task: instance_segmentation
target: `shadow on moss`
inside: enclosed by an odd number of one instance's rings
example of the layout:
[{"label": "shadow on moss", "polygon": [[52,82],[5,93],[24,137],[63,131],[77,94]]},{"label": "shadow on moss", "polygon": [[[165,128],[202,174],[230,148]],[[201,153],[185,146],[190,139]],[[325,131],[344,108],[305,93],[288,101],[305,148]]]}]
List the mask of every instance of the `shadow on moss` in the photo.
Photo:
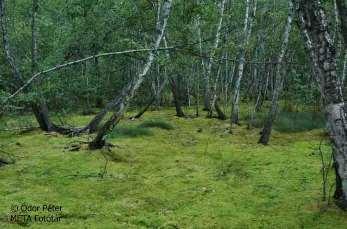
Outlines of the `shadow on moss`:
[{"label": "shadow on moss", "polygon": [[170,130],[174,129],[173,125],[169,123],[162,120],[158,120],[152,119],[153,120],[148,120],[143,122],[143,123],[139,125],[139,127],[148,128],[158,128],[166,130]]}]

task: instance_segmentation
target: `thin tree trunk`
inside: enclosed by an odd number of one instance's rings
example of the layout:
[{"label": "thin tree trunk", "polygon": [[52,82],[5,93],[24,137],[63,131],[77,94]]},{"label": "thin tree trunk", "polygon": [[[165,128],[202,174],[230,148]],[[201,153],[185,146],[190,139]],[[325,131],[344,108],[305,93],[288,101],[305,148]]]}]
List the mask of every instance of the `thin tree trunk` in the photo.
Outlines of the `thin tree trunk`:
[{"label": "thin tree trunk", "polygon": [[268,95],[268,90],[270,78],[271,70],[270,64],[266,64],[264,73],[266,76],[266,78],[260,93],[262,93],[259,96],[259,100],[257,102],[255,106],[255,111],[258,112],[261,110],[264,103]]},{"label": "thin tree trunk", "polygon": [[[32,35],[31,54],[31,74],[34,75],[38,70],[38,37],[37,18],[39,6],[38,4],[38,0],[32,0],[32,12],[31,31]],[[54,125],[51,121],[49,117],[49,115],[48,108],[46,103],[42,101],[40,101],[36,104],[37,103],[32,103],[31,107],[41,129],[45,131],[53,131],[54,127]]]},{"label": "thin tree trunk", "polygon": [[193,65],[195,66],[196,74],[196,117],[199,117],[199,110],[200,108],[199,109],[200,101],[200,79],[199,75],[200,75],[198,70],[196,66],[197,65]]},{"label": "thin tree trunk", "polygon": [[[144,108],[134,116],[130,117],[130,119],[137,119],[141,117],[157,99],[157,102],[160,98],[160,94],[161,96],[162,92],[167,84],[168,80],[168,75],[166,66],[164,66],[164,79],[162,83],[158,86],[158,90],[156,92],[152,97]],[[166,36],[163,37],[164,44],[167,49],[168,46],[168,42],[167,44]],[[168,60],[170,57],[170,55],[168,51],[166,51],[166,56]],[[158,19],[156,20],[159,20],[159,16]]]},{"label": "thin tree trunk", "polygon": [[150,107],[156,100],[157,102],[159,97],[160,99],[160,96],[165,87],[167,83],[167,74],[166,69],[165,67],[164,74],[164,80],[161,85],[160,84],[158,90],[155,91],[155,94],[152,95],[149,101],[146,106],[135,115],[129,118],[130,119],[137,119],[141,117]]},{"label": "thin tree trunk", "polygon": [[[232,102],[231,117],[231,125],[234,124],[238,124],[239,122],[239,108],[240,92],[241,82],[243,77],[245,65],[245,52],[247,45],[248,45],[252,30],[252,26],[256,11],[256,8],[257,0],[253,0],[253,5],[251,0],[246,0],[246,8],[245,19],[244,23],[243,40],[240,46],[239,57],[238,72],[237,70],[238,76],[238,77],[235,84],[234,94]],[[253,9],[253,13],[249,12]]]},{"label": "thin tree trunk", "polygon": [[289,1],[289,12],[285,29],[280,53],[275,67],[276,67],[276,78],[274,92],[272,97],[272,101],[271,106],[269,110],[267,118],[266,118],[259,142],[260,143],[266,145],[267,145],[270,139],[273,123],[275,120],[277,115],[278,109],[278,102],[280,94],[282,90],[283,82],[282,64],[286,53],[289,41],[289,37],[291,32],[293,17],[293,5],[291,1]]},{"label": "thin tree trunk", "polygon": [[105,135],[117,125],[129,106],[129,103],[144,80],[155,58],[155,55],[159,46],[164,35],[171,9],[172,0],[164,0],[162,7],[158,7],[158,10],[161,10],[160,18],[157,22],[156,29],[157,35],[154,45],[153,51],[150,51],[148,57],[147,61],[142,71],[131,81],[127,87],[123,89],[120,99],[118,109],[103,126],[102,126],[93,140],[89,145],[91,149],[98,149],[102,148],[105,144]]},{"label": "thin tree trunk", "polygon": [[[221,30],[222,28],[224,15],[226,0],[222,0],[219,7],[220,9],[220,15],[218,24],[216,32],[214,44],[211,50],[209,55],[209,59],[206,71],[206,78],[210,79],[211,77],[212,66],[214,61],[215,55],[220,42]],[[219,78],[219,77],[218,73],[216,78],[215,76],[215,79],[212,90],[209,87],[208,101],[208,105],[207,109],[208,113],[208,117],[212,117],[213,113],[213,111],[214,103],[216,99],[216,95],[217,91],[216,90]]]},{"label": "thin tree trunk", "polygon": [[[205,64],[204,57],[202,42],[202,38],[201,25],[200,15],[198,15],[196,21],[197,32],[199,41],[199,49],[201,57],[201,62],[202,74],[204,82],[204,105],[204,110],[209,110],[209,104],[210,84],[209,77],[207,77]],[[200,1],[198,0],[196,4],[200,4]]]},{"label": "thin tree trunk", "polygon": [[[327,28],[327,22],[324,10],[319,0],[313,0],[309,1],[303,0],[293,0],[295,7],[299,26],[305,42],[313,67],[314,73],[319,83],[324,100],[328,130],[334,153],[334,163],[336,174],[336,188],[334,197],[337,205],[344,209],[347,209],[347,145],[346,147],[347,138],[346,115],[347,115],[345,103],[343,101],[342,89],[337,74],[336,53],[334,45]],[[342,8],[342,2],[338,0],[337,3],[340,11]],[[341,20],[343,25],[345,20]]]}]

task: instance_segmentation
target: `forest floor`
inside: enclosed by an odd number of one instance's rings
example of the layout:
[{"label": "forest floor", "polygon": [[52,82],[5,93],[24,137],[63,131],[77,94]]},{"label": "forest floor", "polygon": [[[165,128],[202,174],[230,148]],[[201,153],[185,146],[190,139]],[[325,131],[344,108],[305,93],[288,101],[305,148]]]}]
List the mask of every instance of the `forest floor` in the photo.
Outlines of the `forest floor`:
[{"label": "forest floor", "polygon": [[[297,132],[284,132],[274,131],[269,147],[257,144],[260,129],[247,130],[246,125],[236,126],[233,135],[228,133],[228,121],[202,118],[176,118],[172,110],[147,112],[142,119],[134,121],[123,120],[119,129],[109,136],[108,140],[117,146],[111,150],[89,151],[84,147],[76,151],[72,151],[79,140],[86,141],[87,137],[71,138],[53,134],[45,134],[38,130],[25,133],[8,132],[0,134],[2,150],[12,155],[16,160],[15,164],[0,167],[0,228],[19,228],[23,225],[32,228],[222,228],[347,228],[347,214],[339,210],[332,204],[328,206],[322,200],[321,158],[317,150],[324,135],[323,129]],[[51,212],[26,212],[33,215],[59,215],[63,217],[60,222],[54,223],[24,222],[16,224],[8,222],[12,206],[51,204],[62,206],[61,211]],[[91,117],[85,116],[74,116],[75,122],[84,123]],[[329,158],[328,151],[324,157]]]}]

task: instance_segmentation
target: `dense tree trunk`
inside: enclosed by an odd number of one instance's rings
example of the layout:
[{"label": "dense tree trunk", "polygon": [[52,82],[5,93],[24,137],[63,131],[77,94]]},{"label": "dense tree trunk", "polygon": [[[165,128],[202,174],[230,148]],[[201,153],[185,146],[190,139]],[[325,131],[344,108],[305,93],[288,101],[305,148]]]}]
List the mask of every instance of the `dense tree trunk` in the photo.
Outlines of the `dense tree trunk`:
[{"label": "dense tree trunk", "polygon": [[152,64],[155,58],[155,55],[159,46],[164,35],[171,9],[172,0],[164,0],[162,7],[158,7],[158,11],[161,11],[160,16],[156,26],[156,38],[155,42],[153,46],[153,50],[149,52],[148,58],[146,63],[143,69],[123,90],[121,94],[117,111],[113,113],[109,120],[101,127],[96,136],[93,140],[89,145],[91,149],[98,149],[102,148],[105,144],[105,135],[117,125],[123,116],[127,109],[129,105],[130,100],[134,97],[135,93],[140,86],[144,80],[146,75]]},{"label": "dense tree trunk", "polygon": [[48,116],[48,108],[46,104],[45,103],[39,104],[32,103],[31,107],[35,117],[39,125],[41,130],[46,131],[52,131],[54,126],[53,125],[50,120]]},{"label": "dense tree trunk", "polygon": [[[327,25],[328,25],[324,11],[319,0],[313,0],[309,1],[303,0],[294,0],[298,23],[313,65],[313,70],[319,84],[324,100],[326,115],[328,130],[332,145],[334,154],[334,162],[336,173],[336,188],[334,197],[338,206],[347,210],[347,147],[346,108],[343,101],[342,90],[337,74],[336,57],[335,47],[328,31]],[[338,4],[342,2],[337,1]]]},{"label": "dense tree trunk", "polygon": [[170,77],[170,84],[173,97],[173,100],[176,111],[176,116],[181,117],[185,117],[185,115],[182,109],[181,100],[180,89],[179,84],[179,80],[172,77]]},{"label": "dense tree trunk", "polygon": [[239,122],[239,108],[240,92],[241,82],[244,74],[245,62],[245,57],[247,45],[248,45],[252,30],[252,26],[256,11],[256,8],[257,0],[246,0],[246,9],[243,34],[243,39],[239,49],[239,60],[237,74],[237,79],[235,85],[234,93],[231,108],[232,106],[231,113],[231,124],[238,124]]},{"label": "dense tree trunk", "polygon": [[266,145],[267,145],[270,139],[273,123],[275,120],[277,115],[278,109],[278,102],[280,94],[282,90],[283,84],[283,77],[282,68],[283,68],[282,64],[287,50],[289,39],[290,34],[292,26],[293,15],[294,11],[293,10],[293,6],[291,1],[289,1],[289,13],[283,37],[283,40],[281,50],[275,67],[276,69],[276,78],[274,91],[272,97],[272,101],[271,106],[269,110],[267,118],[265,120],[260,139],[259,138],[259,143]]}]

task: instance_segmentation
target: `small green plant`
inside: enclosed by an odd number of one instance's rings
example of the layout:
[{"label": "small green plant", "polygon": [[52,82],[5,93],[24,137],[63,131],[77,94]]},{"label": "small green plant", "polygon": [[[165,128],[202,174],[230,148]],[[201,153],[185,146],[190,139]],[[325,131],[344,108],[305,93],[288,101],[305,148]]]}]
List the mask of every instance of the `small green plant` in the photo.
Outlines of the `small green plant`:
[{"label": "small green plant", "polygon": [[152,119],[153,120],[148,120],[143,122],[143,123],[139,125],[139,127],[146,128],[158,128],[166,130],[170,130],[174,129],[173,125],[169,123],[162,120],[158,120]]},{"label": "small green plant", "polygon": [[152,135],[152,131],[143,127],[137,126],[133,126],[131,127],[118,127],[113,130],[109,135],[110,138],[128,137],[132,137],[147,136]]}]

